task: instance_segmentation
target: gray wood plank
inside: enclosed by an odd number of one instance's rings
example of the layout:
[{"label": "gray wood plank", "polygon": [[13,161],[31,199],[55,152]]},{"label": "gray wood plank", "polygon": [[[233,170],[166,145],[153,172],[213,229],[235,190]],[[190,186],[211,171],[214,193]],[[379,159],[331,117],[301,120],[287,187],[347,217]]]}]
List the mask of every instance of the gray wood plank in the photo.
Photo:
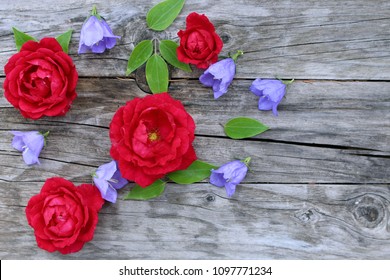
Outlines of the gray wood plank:
[{"label": "gray wood plank", "polygon": [[[271,112],[259,111],[257,107],[258,98],[249,91],[250,81],[234,81],[227,94],[216,100],[213,99],[212,89],[203,87],[198,81],[182,80],[174,80],[169,87],[173,97],[182,101],[188,111],[193,117],[197,125],[196,134],[212,136],[224,136],[223,125],[231,118],[242,115],[258,119],[272,129],[254,138],[260,140],[345,148],[347,153],[389,155],[390,147],[390,83],[380,82],[338,82],[296,81],[289,87],[285,98],[278,107],[279,116],[275,117]],[[52,118],[47,118],[37,121],[26,120],[1,96],[0,101],[0,109],[1,129],[36,129],[47,130],[59,126],[65,126],[69,123],[78,124],[80,128],[91,126],[108,127],[114,112],[127,101],[135,97],[144,97],[146,93],[139,89],[136,82],[131,79],[80,79],[77,90],[78,96],[66,117]],[[1,93],[4,79],[0,79]]]},{"label": "gray wood plank", "polygon": [[[199,159],[218,165],[237,159],[242,159],[252,156],[251,170],[244,182],[269,183],[370,183],[389,183],[388,173],[390,162],[389,158],[378,157],[370,155],[359,155],[349,154],[347,150],[274,143],[266,143],[255,141],[244,141],[234,142],[230,140],[201,137],[197,137],[194,144]],[[91,182],[91,175],[98,166],[111,160],[109,154],[110,143],[107,130],[99,129],[88,129],[91,136],[81,135],[86,128],[74,128],[69,124],[66,132],[62,133],[65,127],[59,127],[52,131],[50,142],[41,154],[41,166],[26,167],[20,153],[11,148],[9,142],[1,144],[1,162],[0,180],[9,182],[28,181],[41,181],[49,177],[57,175],[65,178],[82,180]],[[2,131],[0,134],[3,139],[8,139]]]},{"label": "gray wood plank", "polygon": [[[390,2],[385,0],[366,1],[360,0],[339,1],[335,0],[328,1],[302,0],[292,2],[288,0],[278,1],[263,1],[251,0],[247,1],[225,0],[213,1],[212,5],[205,0],[188,1],[179,17],[167,31],[157,33],[146,29],[145,14],[157,0],[147,3],[137,0],[95,1],[99,10],[111,25],[115,33],[122,37],[118,45],[110,51],[101,55],[77,55],[80,28],[92,4],[81,1],[57,1],[55,5],[49,0],[30,1],[17,0],[2,2],[0,6],[0,34],[1,38],[0,65],[4,65],[9,57],[16,52],[10,27],[14,26],[36,37],[55,36],[71,28],[75,30],[72,39],[70,53],[81,76],[124,76],[128,57],[135,44],[144,39],[156,37],[162,39],[168,38],[175,39],[177,31],[184,28],[186,15],[193,11],[206,14],[215,25],[225,43],[222,56],[239,48],[247,53],[238,61],[237,78],[274,77],[308,79],[335,79],[390,80],[390,58],[389,53],[390,39]],[[188,77],[189,75],[180,71],[174,71],[171,77]],[[189,77],[198,77],[201,71],[196,71]],[[3,69],[0,69],[0,75],[4,75]]]},{"label": "gray wood plank", "polygon": [[238,191],[234,199],[227,199],[224,190],[205,184],[199,184],[187,186],[169,185],[162,197],[147,202],[121,201],[113,205],[105,205],[99,215],[99,221],[93,240],[85,245],[82,251],[73,255],[50,254],[36,247],[32,229],[25,223],[24,208],[30,196],[38,192],[43,182],[26,182],[17,184],[6,183],[0,190],[1,201],[0,212],[0,258],[5,259],[196,259],[389,259],[390,233],[388,227],[390,211],[390,190],[388,186],[374,185],[268,184],[244,184],[238,187]]},{"label": "gray wood plank", "polygon": [[[102,55],[77,55],[80,27],[92,5],[83,1],[14,0],[0,2],[0,65],[4,65],[9,57],[16,51],[11,32],[12,25],[37,37],[54,36],[74,28],[70,51],[81,77],[77,88],[78,96],[67,116],[33,121],[24,119],[3,97],[4,70],[0,68],[0,259],[390,259],[390,223],[390,82],[390,2],[382,0],[314,1],[264,1],[248,0],[188,1],[179,17],[167,31],[158,33],[145,29],[145,14],[151,6],[160,1],[119,0],[95,1],[99,10],[122,39],[114,49]],[[124,78],[128,56],[136,43],[147,38],[176,38],[176,32],[184,27],[185,16],[192,11],[206,14],[214,23],[225,44],[222,54],[241,48],[247,53],[239,59],[236,78],[226,95],[214,101],[211,90],[200,85],[197,79],[201,71],[197,70],[190,74],[172,70],[170,89],[172,96],[182,101],[197,124],[195,148],[200,159],[219,165],[236,158],[252,157],[251,170],[231,200],[226,197],[225,190],[213,186],[206,181],[186,186],[169,183],[163,196],[146,202],[126,201],[105,205],[101,211],[94,239],[79,253],[71,255],[50,254],[38,248],[32,230],[27,224],[24,209],[30,197],[38,193],[46,177],[61,176],[78,183],[90,183],[92,172],[100,165],[110,160],[108,126],[115,111],[128,100],[148,94],[142,68],[129,78]],[[286,97],[279,106],[279,117],[257,110],[257,98],[248,89],[254,77],[299,78],[289,88]],[[11,148],[11,130],[51,130],[48,143],[41,155],[41,165],[25,166],[20,153]],[[238,115],[253,117],[270,126],[272,130],[247,140],[233,141],[224,135],[222,124]],[[133,183],[120,191],[121,198]]]},{"label": "gray wood plank", "polygon": [[[280,114],[276,118],[269,112],[261,112],[257,110],[256,97],[247,91],[249,83],[245,81],[236,82],[229,94],[213,102],[210,90],[199,86],[198,82],[185,80],[172,83],[173,96],[182,101],[197,123],[195,146],[199,158],[218,165],[237,158],[243,159],[248,156],[253,157],[252,170],[245,182],[268,183],[388,183],[390,162],[388,146],[390,136],[389,121],[389,100],[383,88],[388,83],[336,83],[326,82],[310,83],[298,82],[289,91],[287,98],[280,107]],[[66,117],[54,118],[47,118],[37,121],[25,120],[3,99],[0,103],[4,106],[0,113],[1,118],[0,147],[3,169],[0,173],[0,179],[7,181],[38,181],[56,174],[71,179],[90,180],[89,174],[98,166],[110,160],[109,154],[110,142],[108,135],[108,126],[115,110],[133,97],[145,95],[132,79],[82,79],[79,84],[79,97]],[[41,154],[42,165],[26,168],[19,153],[10,146],[11,136],[9,130],[32,130],[51,131],[48,145]],[[271,127],[270,131],[248,140],[235,141],[225,137],[220,123],[225,123],[231,117],[242,114],[259,119]],[[370,91],[370,97],[364,94]]]}]

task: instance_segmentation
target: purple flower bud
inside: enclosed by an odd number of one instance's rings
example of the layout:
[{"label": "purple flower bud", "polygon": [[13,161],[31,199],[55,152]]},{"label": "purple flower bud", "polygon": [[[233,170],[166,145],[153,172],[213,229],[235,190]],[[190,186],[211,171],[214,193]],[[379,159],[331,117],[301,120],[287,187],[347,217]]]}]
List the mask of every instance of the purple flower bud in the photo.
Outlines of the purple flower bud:
[{"label": "purple flower bud", "polygon": [[[225,187],[228,197],[231,197],[235,193],[236,185],[238,184],[245,178],[248,168],[245,162],[238,160],[236,160],[225,164],[216,170],[212,170],[210,178],[210,183],[218,187]],[[251,158],[248,158],[248,163]]]},{"label": "purple flower bud", "polygon": [[40,164],[38,157],[44,145],[44,136],[37,131],[22,132],[20,131],[10,131],[14,136],[12,142],[12,146],[17,150],[22,152],[23,160],[28,165],[36,164],[34,163]]},{"label": "purple flower bud", "polygon": [[113,34],[112,30],[108,25],[103,18],[92,15],[88,19],[83,25],[81,30],[78,54],[86,53],[87,51],[91,51],[94,53],[103,53],[106,49],[110,49],[114,47],[116,43],[116,39],[121,37]]},{"label": "purple flower bud", "polygon": [[123,178],[117,166],[116,160],[110,162],[99,166],[96,172],[93,176],[94,183],[101,193],[102,197],[106,200],[115,203],[117,198],[117,190],[125,186],[129,182]]},{"label": "purple flower bud", "polygon": [[214,98],[216,99],[218,98],[227,92],[229,86],[234,78],[236,67],[234,60],[231,58],[227,58],[213,64],[201,75],[199,79],[202,84],[208,87],[212,87],[214,92]]},{"label": "purple flower bud", "polygon": [[260,97],[258,104],[259,110],[272,110],[274,115],[278,116],[277,107],[281,101],[285,94],[286,89],[286,85],[282,81],[278,80],[262,80],[259,78],[257,78],[250,87],[250,90],[256,95]]}]

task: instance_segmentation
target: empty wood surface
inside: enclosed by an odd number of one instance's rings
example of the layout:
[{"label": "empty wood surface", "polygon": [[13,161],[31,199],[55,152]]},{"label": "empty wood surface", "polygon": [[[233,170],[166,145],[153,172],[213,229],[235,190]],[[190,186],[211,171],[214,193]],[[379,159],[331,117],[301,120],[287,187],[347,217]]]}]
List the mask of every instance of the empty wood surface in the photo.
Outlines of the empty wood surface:
[{"label": "empty wood surface", "polygon": [[[11,27],[13,26],[38,38],[49,36],[57,36],[71,28],[75,31],[70,51],[81,76],[108,76],[113,77],[124,76],[129,55],[135,44],[144,39],[157,38],[177,39],[177,30],[185,28],[185,17],[192,11],[206,14],[215,25],[217,31],[225,43],[222,56],[241,48],[246,54],[240,59],[236,78],[274,77],[304,79],[338,79],[389,80],[390,76],[389,68],[390,60],[389,50],[390,42],[390,2],[386,0],[349,0],[345,1],[291,0],[268,1],[256,0],[188,0],[176,21],[166,31],[158,33],[147,29],[145,18],[147,12],[152,6],[161,1],[127,0],[87,1],[71,0],[66,1],[32,0],[2,0],[0,7],[0,33],[1,39],[0,64],[5,64],[7,60],[15,51]],[[91,8],[92,4],[96,4],[99,12],[110,24],[115,34],[122,37],[117,47],[102,55],[77,55],[78,41],[82,24]],[[174,76],[187,77],[186,72],[177,72]],[[191,77],[199,77],[198,71]],[[5,74],[1,68],[0,74]]]},{"label": "empty wood surface", "polygon": [[[157,1],[34,1],[13,0],[0,2],[0,221],[0,259],[390,259],[390,1],[254,1],[207,1],[203,0],[187,1],[181,14],[167,31],[157,33],[146,29],[145,14]],[[227,94],[214,101],[211,89],[203,87],[197,79],[202,72],[196,69],[190,74],[172,69],[169,90],[174,98],[181,100],[197,124],[194,145],[199,159],[218,165],[239,158],[252,157],[251,170],[232,198],[227,198],[224,190],[211,185],[206,181],[190,185],[168,184],[163,196],[146,202],[118,200],[116,204],[106,203],[100,213],[94,239],[77,254],[48,253],[37,247],[33,231],[27,224],[24,211],[29,198],[38,193],[47,177],[60,176],[77,183],[91,183],[91,174],[99,165],[110,161],[108,127],[114,112],[128,100],[149,94],[144,81],[143,68],[126,78],[125,74],[128,56],[139,41],[156,37],[176,39],[177,30],[185,28],[185,16],[192,11],[207,14],[225,43],[222,55],[241,48],[245,53],[238,61],[236,77]],[[38,38],[57,35],[74,28],[70,51],[80,76],[77,88],[78,97],[65,117],[45,118],[35,121],[25,119],[3,97],[4,65],[16,50],[11,29],[12,25]],[[81,26],[94,3],[121,40],[113,49],[103,54],[76,54]],[[268,78],[296,78],[279,107],[279,116],[257,110],[257,97],[248,90],[255,77]],[[40,157],[41,165],[26,166],[19,152],[11,147],[11,130],[29,130],[50,131],[48,142]],[[272,128],[268,132],[246,140],[231,140],[223,133],[223,123],[236,116],[252,116]],[[133,184],[119,191],[122,198]]]}]

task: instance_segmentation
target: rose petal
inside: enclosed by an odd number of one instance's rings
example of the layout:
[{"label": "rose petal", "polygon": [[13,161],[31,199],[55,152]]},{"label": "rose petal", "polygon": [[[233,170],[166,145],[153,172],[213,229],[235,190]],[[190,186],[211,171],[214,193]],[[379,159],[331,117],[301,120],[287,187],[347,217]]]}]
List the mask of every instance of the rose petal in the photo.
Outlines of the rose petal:
[{"label": "rose petal", "polygon": [[50,50],[54,52],[63,52],[63,50],[61,46],[58,41],[54,38],[44,38],[40,40],[39,45],[40,48],[45,48]]},{"label": "rose petal", "polygon": [[189,14],[186,19],[186,29],[205,29],[211,32],[216,30],[213,24],[209,21],[208,17],[203,14],[202,15],[195,12],[193,12]]},{"label": "rose petal", "polygon": [[63,248],[59,248],[58,251],[62,254],[68,254],[75,253],[81,250],[83,247],[85,243],[84,241],[80,241],[78,242],[72,243],[72,244]]},{"label": "rose petal", "polygon": [[104,204],[104,200],[102,198],[100,193],[96,187],[92,185],[88,184],[83,184],[78,187],[79,192],[83,195],[84,202],[88,207],[90,209],[94,211],[99,211],[103,205]]}]

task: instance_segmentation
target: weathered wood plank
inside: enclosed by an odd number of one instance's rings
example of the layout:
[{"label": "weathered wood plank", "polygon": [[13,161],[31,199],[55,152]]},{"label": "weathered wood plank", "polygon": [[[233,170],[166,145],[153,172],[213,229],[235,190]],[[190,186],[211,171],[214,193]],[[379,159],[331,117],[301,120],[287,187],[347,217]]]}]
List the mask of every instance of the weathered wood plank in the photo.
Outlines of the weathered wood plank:
[{"label": "weathered wood plank", "polygon": [[[195,81],[184,80],[172,82],[172,95],[183,102],[197,124],[197,137],[195,144],[199,158],[218,165],[237,158],[244,158],[250,155],[253,159],[252,172],[247,178],[245,182],[290,183],[306,183],[310,182],[333,183],[388,183],[388,172],[390,165],[388,142],[390,137],[389,120],[389,100],[383,88],[387,83],[339,83],[308,83],[298,82],[291,87],[287,98],[280,107],[280,115],[276,118],[269,112],[258,112],[256,104],[256,97],[247,90],[250,82],[242,81],[235,83],[228,94],[217,101],[213,101],[210,90],[203,88]],[[66,117],[56,118],[47,118],[37,121],[24,120],[15,109],[2,99],[0,143],[1,156],[6,163],[0,174],[0,179],[7,181],[39,181],[56,174],[73,179],[90,180],[89,176],[97,166],[110,160],[109,154],[110,142],[108,135],[108,125],[116,109],[132,98],[145,95],[132,80],[102,79],[82,79],[79,84],[79,97]],[[41,153],[42,165],[26,168],[19,153],[10,146],[11,136],[8,131],[18,129],[51,131],[47,148]],[[271,130],[250,140],[236,141],[225,138],[221,124],[231,117],[243,114],[258,118],[270,126]],[[370,91],[370,97],[364,94]]]},{"label": "weathered wood plank", "polygon": [[[31,1],[16,0],[2,2],[0,6],[0,34],[1,40],[0,65],[4,65],[9,57],[15,52],[11,27],[14,26],[39,38],[46,36],[55,36],[71,28],[75,30],[71,44],[70,53],[74,60],[81,76],[124,76],[128,57],[135,44],[146,38],[176,38],[177,31],[184,28],[186,15],[193,11],[207,14],[214,23],[225,44],[222,55],[239,48],[247,52],[239,61],[237,78],[276,77],[310,79],[339,79],[390,80],[390,58],[388,50],[390,45],[390,2],[385,0],[366,1],[362,0],[352,0],[340,2],[336,0],[326,1],[305,0],[261,1],[252,0],[248,1],[225,0],[214,1],[212,5],[205,0],[188,1],[179,17],[167,31],[159,33],[146,30],[145,17],[146,13],[157,0],[148,3],[138,0],[94,1],[101,12],[107,19],[116,34],[123,36],[120,42],[113,50],[101,55],[77,55],[80,28],[93,3],[82,1],[64,1],[54,4],[50,1],[35,0]],[[172,77],[189,77],[185,72],[173,72]],[[198,77],[200,72],[196,70],[192,77]],[[4,75],[2,67],[0,75]]]},{"label": "weathered wood plank", "polygon": [[[381,155],[389,155],[390,149],[390,83],[378,82],[331,82],[297,81],[290,86],[285,98],[278,107],[280,112],[277,118],[270,112],[258,111],[257,106],[258,98],[249,91],[250,81],[234,81],[226,95],[214,101],[211,89],[203,87],[198,81],[177,80],[170,83],[170,89],[172,96],[182,101],[186,108],[193,117],[197,125],[197,135],[224,136],[223,124],[233,117],[243,115],[255,118],[267,125],[272,129],[254,138],[264,140],[312,145],[318,145],[343,148],[347,149],[346,153],[365,153]],[[11,129],[34,129],[48,130],[55,126],[64,126],[68,123],[83,125],[108,127],[114,112],[127,101],[135,97],[146,96],[132,79],[80,79],[78,86],[78,97],[74,102],[71,110],[66,117],[56,118],[45,118],[39,121],[24,120],[18,112],[1,96],[0,101],[0,118],[3,123],[0,128],[4,130]],[[2,92],[2,84],[5,79],[0,79],[0,92]]]},{"label": "weathered wood plank", "polygon": [[[346,150],[264,142],[256,141],[237,141],[204,137],[197,137],[194,144],[199,159],[218,165],[236,159],[242,159],[252,156],[251,170],[244,182],[269,183],[374,183],[389,183],[388,171],[390,163],[390,159],[368,155],[357,155],[349,154]],[[71,179],[81,179],[90,183],[90,175],[100,165],[110,160],[109,152],[110,144],[107,130],[88,128],[90,136],[83,132],[85,128],[67,124],[67,128],[60,126],[53,128],[48,146],[41,154],[41,166],[26,167],[19,152],[13,150],[10,144],[11,137],[4,132],[0,132],[1,139],[8,139],[7,143],[1,143],[2,170],[0,172],[0,181],[41,181],[56,174]]]},{"label": "weathered wood plank", "polygon": [[[145,29],[145,13],[157,0],[147,3],[137,0],[95,1],[99,9],[122,39],[114,49],[102,55],[76,55],[80,28],[93,3],[73,0],[60,2],[13,0],[0,3],[0,66],[4,64],[15,51],[11,30],[12,25],[37,37],[54,36],[71,28],[75,29],[70,50],[81,77],[77,89],[79,95],[66,117],[44,118],[37,121],[26,120],[3,98],[4,71],[0,70],[0,259],[17,259],[319,259],[389,259],[390,231],[390,147],[390,59],[389,52],[390,3],[384,0],[366,1],[285,1],[214,1],[212,5],[204,0],[188,1],[178,19],[166,32],[156,33]],[[32,230],[26,223],[24,209],[30,197],[38,193],[46,177],[61,176],[78,183],[91,183],[90,174],[100,165],[110,160],[109,151],[108,125],[116,109],[132,98],[145,96],[142,69],[130,78],[123,79],[128,57],[135,43],[147,38],[175,38],[177,30],[184,27],[185,16],[192,11],[206,13],[215,24],[225,43],[223,54],[241,47],[246,53],[239,61],[236,77],[227,95],[213,101],[211,90],[201,86],[197,80],[200,71],[189,74],[173,71],[170,93],[183,102],[197,124],[195,146],[199,158],[218,165],[236,158],[252,157],[251,171],[232,199],[227,199],[225,191],[205,182],[186,186],[170,183],[162,196],[148,202],[121,201],[103,206],[94,239],[79,253],[69,256],[47,253],[36,246]],[[247,89],[255,77],[300,78],[289,88],[287,97],[279,106],[279,117],[257,110],[257,98]],[[26,167],[20,154],[10,146],[11,130],[51,130],[48,145],[41,154],[41,165]],[[254,117],[271,127],[270,131],[248,140],[235,141],[225,137],[221,124],[238,115]],[[119,192],[122,198],[131,184]]]},{"label": "weathered wood plank", "polygon": [[205,184],[187,186],[169,185],[162,197],[149,202],[124,201],[104,206],[99,216],[99,221],[93,241],[87,243],[81,252],[71,255],[50,254],[36,247],[32,230],[25,221],[24,208],[30,196],[38,192],[42,184],[41,182],[6,184],[0,190],[0,239],[1,245],[0,258],[5,259],[200,259],[389,259],[390,233],[388,228],[390,211],[390,188],[378,185],[323,185],[245,184],[238,187],[238,191],[234,199],[226,199],[224,190]]}]

